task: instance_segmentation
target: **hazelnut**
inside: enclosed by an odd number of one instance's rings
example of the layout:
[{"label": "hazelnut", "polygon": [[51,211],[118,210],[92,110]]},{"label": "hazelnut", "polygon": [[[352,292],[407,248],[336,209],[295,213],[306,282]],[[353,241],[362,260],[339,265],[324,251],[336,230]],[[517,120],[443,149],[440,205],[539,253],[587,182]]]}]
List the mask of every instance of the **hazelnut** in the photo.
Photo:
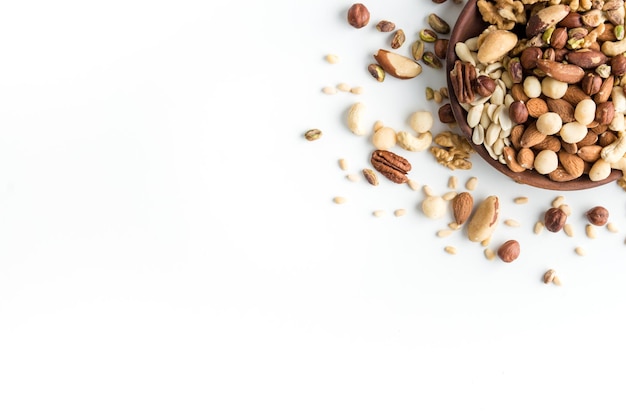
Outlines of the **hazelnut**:
[{"label": "hazelnut", "polygon": [[366,6],[361,3],[354,3],[349,9],[347,15],[347,19],[349,24],[354,27],[358,29],[364,27],[369,23],[370,17],[370,13]]},{"label": "hazelnut", "polygon": [[583,77],[581,83],[581,87],[585,94],[591,96],[595,94],[599,91],[603,81],[600,75],[590,72]]},{"label": "hazelnut", "polygon": [[537,61],[542,58],[543,52],[541,48],[537,47],[529,47],[524,49],[520,57],[520,61],[523,68],[527,70],[533,70],[537,65]]},{"label": "hazelnut", "polygon": [[512,262],[518,258],[520,253],[520,246],[518,241],[514,240],[509,240],[505,242],[498,248],[497,253],[498,256],[502,261],[507,263]]},{"label": "hazelnut", "polygon": [[447,53],[449,41],[448,39],[437,39],[434,44],[434,52],[437,57],[441,59],[445,59]]},{"label": "hazelnut", "polygon": [[473,89],[475,93],[483,97],[489,97],[495,90],[496,86],[496,82],[490,77],[485,75],[481,75],[475,79],[473,85]]},{"label": "hazelnut", "polygon": [[544,222],[545,228],[549,231],[554,233],[558,232],[562,229],[565,224],[567,220],[567,215],[564,211],[559,208],[552,207],[545,212],[544,218]]},{"label": "hazelnut", "polygon": [[585,214],[587,218],[590,223],[596,226],[601,226],[605,225],[608,221],[609,213],[607,209],[601,206],[596,206],[586,212]]},{"label": "hazelnut", "polygon": [[516,101],[510,104],[509,111],[509,116],[512,121],[517,124],[524,124],[527,120],[529,115],[528,110],[524,102],[520,101]]},{"label": "hazelnut", "polygon": [[441,123],[449,124],[450,123],[454,123],[457,121],[456,120],[453,113],[452,108],[450,103],[447,103],[443,105],[438,109],[438,116]]}]

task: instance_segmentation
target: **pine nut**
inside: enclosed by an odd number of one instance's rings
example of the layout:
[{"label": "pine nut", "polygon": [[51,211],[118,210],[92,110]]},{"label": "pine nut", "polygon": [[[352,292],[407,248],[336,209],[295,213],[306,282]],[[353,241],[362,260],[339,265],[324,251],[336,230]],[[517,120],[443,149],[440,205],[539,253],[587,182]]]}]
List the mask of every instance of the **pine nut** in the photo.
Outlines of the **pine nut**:
[{"label": "pine nut", "polygon": [[514,203],[517,204],[525,204],[529,202],[528,197],[517,197],[514,199]]},{"label": "pine nut", "polygon": [[446,246],[444,249],[445,252],[452,255],[456,255],[457,253],[457,249],[453,246]]},{"label": "pine nut", "polygon": [[397,209],[394,211],[394,215],[397,217],[400,217],[405,215],[406,213],[406,209]]},{"label": "pine nut", "polygon": [[469,178],[465,185],[467,190],[471,191],[475,190],[478,184],[478,180],[476,177],[472,177],[470,178]]},{"label": "pine nut", "polygon": [[337,204],[342,204],[346,203],[346,199],[344,197],[338,196],[333,198],[333,202]]},{"label": "pine nut", "polygon": [[595,239],[597,237],[596,230],[594,226],[590,224],[587,224],[585,230],[587,237],[591,239]]}]

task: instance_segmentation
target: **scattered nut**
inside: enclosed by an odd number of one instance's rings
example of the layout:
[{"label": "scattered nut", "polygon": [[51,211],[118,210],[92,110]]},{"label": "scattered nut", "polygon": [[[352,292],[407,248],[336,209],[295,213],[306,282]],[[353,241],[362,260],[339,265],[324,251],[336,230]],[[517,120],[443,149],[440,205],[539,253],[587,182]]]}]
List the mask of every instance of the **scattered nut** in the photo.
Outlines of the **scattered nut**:
[{"label": "scattered nut", "polygon": [[366,6],[361,3],[355,3],[348,9],[347,16],[348,23],[355,28],[359,29],[365,27],[369,23],[370,17],[370,13]]},{"label": "scattered nut", "polygon": [[518,258],[520,254],[520,246],[518,241],[514,240],[509,240],[505,242],[498,248],[497,253],[498,257],[504,262],[508,263],[512,262]]},{"label": "scattered nut", "polygon": [[304,135],[305,139],[309,141],[314,141],[319,139],[322,135],[322,131],[318,129],[311,129],[307,131],[306,131]]},{"label": "scattered nut", "polygon": [[589,210],[585,213],[586,217],[591,224],[597,226],[603,226],[608,223],[609,214],[608,210],[601,206],[596,206]]},{"label": "scattered nut", "polygon": [[345,198],[340,196],[337,196],[333,198],[333,202],[337,204],[342,204],[346,203],[346,199]]},{"label": "scattered nut", "polygon": [[559,208],[552,207],[546,211],[544,217],[544,225],[547,230],[554,233],[558,232],[562,229],[565,224],[567,220],[567,216],[565,212]]}]

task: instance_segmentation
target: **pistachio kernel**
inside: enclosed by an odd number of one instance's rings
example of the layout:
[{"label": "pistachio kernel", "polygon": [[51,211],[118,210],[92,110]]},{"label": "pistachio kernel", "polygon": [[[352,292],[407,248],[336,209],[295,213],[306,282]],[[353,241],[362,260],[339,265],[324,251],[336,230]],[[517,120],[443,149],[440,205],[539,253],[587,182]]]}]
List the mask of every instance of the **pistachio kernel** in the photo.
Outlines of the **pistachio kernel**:
[{"label": "pistachio kernel", "polygon": [[434,43],[438,38],[438,37],[437,33],[432,30],[428,29],[424,29],[420,30],[419,35],[420,39],[425,42]]},{"label": "pistachio kernel", "polygon": [[426,51],[422,59],[425,64],[433,68],[437,69],[441,69],[442,67],[442,63],[440,59],[432,52],[430,51]]},{"label": "pistachio kernel", "polygon": [[368,65],[367,69],[374,79],[380,82],[384,81],[385,77],[385,72],[383,68],[380,65],[372,63],[373,64]]},{"label": "pistachio kernel", "polygon": [[413,58],[417,61],[421,60],[423,56],[425,47],[424,42],[420,39],[418,39],[412,44],[411,51]]},{"label": "pistachio kernel", "polygon": [[322,134],[321,130],[317,129],[311,129],[304,133],[305,140],[312,141],[319,139],[322,135]]}]

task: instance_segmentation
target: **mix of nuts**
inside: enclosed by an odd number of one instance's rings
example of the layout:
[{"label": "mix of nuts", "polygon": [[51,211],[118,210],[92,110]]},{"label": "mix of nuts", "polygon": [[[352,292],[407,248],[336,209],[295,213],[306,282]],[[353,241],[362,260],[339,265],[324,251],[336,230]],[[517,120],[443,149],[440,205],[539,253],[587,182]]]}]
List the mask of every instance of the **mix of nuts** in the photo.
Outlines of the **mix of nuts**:
[{"label": "mix of nuts", "polygon": [[626,112],[626,40],[624,36],[625,0],[479,0],[476,5],[488,27],[479,35],[454,45],[457,57],[450,75],[456,97],[467,112],[467,123],[472,130],[472,142],[485,147],[491,157],[506,165],[514,172],[533,170],[557,182],[569,181],[586,175],[592,181],[606,180],[613,169],[626,170],[625,116]]},{"label": "mix of nuts", "polygon": [[[472,142],[486,146],[491,156],[517,171],[533,169],[556,181],[565,181],[585,175],[597,180],[613,168],[626,169],[626,146],[625,131],[626,96],[622,84],[626,85],[626,40],[623,32],[624,0],[565,1],[517,0],[477,0],[483,19],[491,25],[479,36],[454,45],[458,59],[451,74],[455,95],[467,112],[467,122],[473,129]],[[408,159],[393,151],[396,146],[407,152],[429,151],[440,164],[450,169],[471,169],[470,157],[474,150],[466,139],[452,130],[455,126],[449,102],[440,106],[438,115],[441,122],[451,128],[433,135],[434,118],[429,110],[417,110],[407,119],[412,132],[396,130],[377,121],[372,128],[365,123],[365,104],[357,101],[348,108],[346,125],[354,135],[370,137],[374,149],[369,157],[371,166],[361,169],[361,176],[372,186],[379,186],[378,173],[394,184],[407,184],[414,190],[419,188],[409,176],[412,166]],[[507,264],[520,257],[520,243],[513,239],[506,240],[494,250],[488,247],[499,223],[518,228],[519,223],[512,219],[500,220],[500,197],[491,195],[476,203],[472,195],[477,179],[473,176],[466,184],[466,191],[456,192],[456,177],[450,177],[448,194],[437,195],[426,185],[420,208],[426,217],[440,220],[450,208],[454,221],[436,234],[442,238],[464,228],[469,240],[484,245],[487,259],[498,258]],[[421,62],[433,68],[441,68],[448,48],[448,40],[442,37],[450,32],[450,25],[434,13],[426,19],[431,29],[422,29],[411,45],[411,56],[379,48],[367,70],[378,83],[384,81],[386,75],[401,79],[412,79],[422,72]],[[554,233],[563,231],[573,237],[573,229],[568,222],[572,211],[559,196],[535,225],[534,231],[537,235],[544,229]],[[587,237],[595,237],[595,227],[605,226],[611,231],[617,231],[608,221],[609,213],[603,206],[595,206],[585,212]],[[356,2],[347,12],[347,22],[358,30],[368,25],[371,17],[367,6]],[[380,20],[374,27],[380,32],[392,33],[390,49],[398,49],[406,42],[406,33],[389,20]],[[428,86],[425,99],[441,103],[448,97],[447,89],[434,90]],[[551,268],[544,275],[543,282],[560,285],[560,280]],[[321,129],[311,129],[303,135],[309,142],[322,138]],[[447,245],[444,249],[448,254],[457,254],[456,248]],[[513,202],[524,205],[529,199],[519,196]],[[334,203],[345,204],[345,197],[334,197]],[[407,212],[398,208],[394,213],[398,218]],[[385,213],[376,209],[373,216],[380,217]],[[583,256],[584,250],[578,246],[576,253]],[[331,56],[330,63],[337,63],[337,56]],[[345,170],[346,164],[342,158],[339,166]],[[433,51],[426,50],[426,44],[432,44]],[[516,33],[525,33],[521,41]],[[357,180],[353,173],[347,179]],[[446,0],[432,0],[440,4]]]}]

